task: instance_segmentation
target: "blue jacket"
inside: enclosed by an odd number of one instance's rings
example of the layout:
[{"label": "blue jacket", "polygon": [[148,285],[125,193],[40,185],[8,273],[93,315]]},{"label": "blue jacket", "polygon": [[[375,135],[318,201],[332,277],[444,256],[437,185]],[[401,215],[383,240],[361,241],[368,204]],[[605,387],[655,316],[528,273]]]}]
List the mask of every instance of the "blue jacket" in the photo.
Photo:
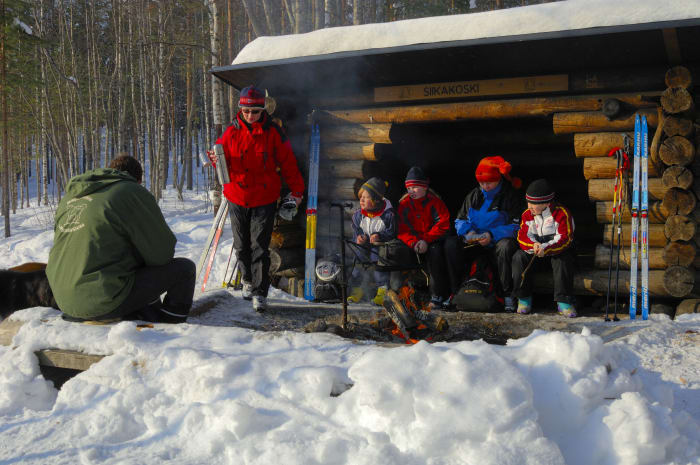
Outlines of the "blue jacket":
[{"label": "blue jacket", "polygon": [[472,231],[478,233],[489,232],[494,243],[506,237],[515,238],[519,228],[520,216],[525,207],[524,201],[521,195],[508,183],[501,182],[497,187],[488,192],[484,192],[480,187],[476,187],[467,195],[455,221],[455,228],[458,236],[463,236]]}]

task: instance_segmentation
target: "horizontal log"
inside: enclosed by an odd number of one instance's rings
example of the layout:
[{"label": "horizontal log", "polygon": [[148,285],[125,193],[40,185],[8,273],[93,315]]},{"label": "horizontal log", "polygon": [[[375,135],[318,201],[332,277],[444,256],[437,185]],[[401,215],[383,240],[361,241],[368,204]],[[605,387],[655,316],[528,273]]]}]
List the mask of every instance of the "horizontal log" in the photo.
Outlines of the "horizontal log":
[{"label": "horizontal log", "polygon": [[683,66],[675,66],[667,70],[664,80],[667,87],[680,87],[688,89],[692,86],[692,75],[689,69]]},{"label": "horizontal log", "polygon": [[363,160],[378,161],[377,144],[370,142],[365,142],[363,143],[322,143],[321,150],[321,156],[333,160]]},{"label": "horizontal log", "polygon": [[[574,293],[577,295],[597,295],[602,296],[606,295],[608,287],[608,270],[603,270],[593,269],[591,270],[581,270],[574,275]],[[664,275],[667,270],[649,270],[649,295],[652,297],[675,297],[664,286]],[[543,271],[535,274],[534,279],[535,290],[539,292],[551,292],[553,288],[553,280],[551,271],[547,272]],[[630,272],[626,270],[619,271],[619,284],[618,291],[620,295],[629,295],[629,278]],[[693,288],[687,296],[690,297],[700,297],[700,290]],[[700,280],[696,279],[693,282],[700,282]],[[687,284],[683,287],[687,290]]]},{"label": "horizontal log", "polygon": [[[613,200],[615,179],[591,179],[588,183],[588,196],[591,201],[602,201]],[[669,188],[664,186],[661,178],[648,178],[648,192],[649,200],[662,200]]]},{"label": "horizontal log", "polygon": [[270,248],[270,273],[273,274],[285,270],[304,266],[305,256],[305,249],[300,247],[298,248],[280,249]]},{"label": "horizontal log", "polygon": [[669,266],[678,266],[691,267],[693,266],[697,256],[697,252],[694,244],[690,242],[671,242],[665,246],[663,250],[662,258],[665,264]]},{"label": "horizontal log", "polygon": [[686,216],[680,215],[670,215],[667,219],[664,225],[664,234],[667,239],[671,241],[689,241],[695,237],[697,229],[697,223],[692,219]]},{"label": "horizontal log", "polygon": [[692,120],[688,118],[684,118],[675,116],[667,116],[664,126],[664,132],[668,137],[672,137],[678,135],[684,137],[689,137],[692,133],[694,129],[694,125]]},{"label": "horizontal log", "polygon": [[666,193],[662,201],[662,210],[667,212],[667,216],[674,215],[687,215],[694,211],[697,203],[695,195],[690,191],[677,188],[671,188]]},{"label": "horizontal log", "polygon": [[663,287],[669,294],[671,296],[679,298],[689,296],[698,281],[695,276],[695,272],[685,267],[677,266],[669,266],[664,272],[662,281]]},{"label": "horizontal log", "polygon": [[695,148],[693,143],[687,138],[680,136],[674,136],[664,140],[659,147],[659,158],[667,165],[688,165],[693,162],[695,155]]},{"label": "horizontal log", "polygon": [[270,247],[279,249],[283,248],[302,247],[305,243],[305,230],[294,225],[285,226],[283,227],[279,227],[273,231],[271,238]]},{"label": "horizontal log", "polygon": [[382,143],[391,144],[390,136],[391,124],[385,123],[383,124],[341,124],[324,127],[323,136],[324,142],[337,143],[351,142],[356,143]]},{"label": "horizontal log", "polygon": [[[612,157],[588,157],[583,159],[583,168],[584,178],[588,180],[595,179],[614,178],[617,167],[617,161]],[[661,174],[655,165],[649,162],[648,169],[648,174],[649,178],[659,177]]]},{"label": "horizontal log", "polygon": [[686,88],[678,86],[679,87],[671,87],[663,91],[661,95],[661,105],[664,111],[669,114],[676,114],[685,112],[691,110],[694,106],[693,98],[689,91]]},{"label": "horizontal log", "polygon": [[595,132],[593,133],[578,133],[574,134],[574,149],[576,157],[606,157],[613,148],[624,147],[624,136],[627,135],[630,139],[630,145],[633,145],[633,133],[623,132]]},{"label": "horizontal log", "polygon": [[321,179],[327,179],[327,177],[342,178],[354,178],[364,180],[374,176],[380,175],[381,171],[378,163],[360,159],[355,160],[322,160],[320,166],[320,175]]},{"label": "horizontal log", "polygon": [[686,314],[700,313],[700,299],[686,299],[680,302],[676,308],[675,317],[676,318],[681,315]]},{"label": "horizontal log", "polygon": [[[648,235],[648,243],[650,247],[664,247],[668,241],[665,235],[665,225],[659,224],[649,224]],[[631,242],[631,224],[623,224],[621,235],[621,242],[623,246],[629,247]],[[610,245],[611,232],[612,228],[612,224],[605,224],[603,232],[603,241],[605,245]],[[616,226],[614,244],[617,244],[617,228]]]},{"label": "horizontal log", "polygon": [[693,174],[690,170],[685,167],[678,165],[674,165],[665,169],[662,176],[662,183],[665,188],[675,188],[688,189],[692,186],[694,181]]},{"label": "horizontal log", "polygon": [[[598,269],[608,269],[610,261],[610,247],[600,244],[595,247],[594,258],[594,267]],[[663,257],[664,252],[664,248],[656,247],[649,247],[649,269],[664,269],[668,266]],[[619,255],[620,259],[620,269],[630,269],[630,243],[624,243]],[[613,248],[612,266],[614,270],[617,262],[617,247]]]},{"label": "horizontal log", "polygon": [[602,107],[602,102],[607,98],[614,97],[632,107],[640,108],[654,105],[648,101],[648,97],[658,96],[659,92],[649,92],[644,94],[636,93],[604,95],[561,96],[451,103],[434,103],[419,105],[325,111],[321,113],[322,118],[330,122],[375,123],[401,123],[435,121],[448,121],[494,119],[504,119],[522,117],[545,117],[559,112],[582,111],[599,111]]},{"label": "horizontal log", "polygon": [[[635,115],[631,115],[624,118],[610,120],[598,111],[555,113],[553,119],[553,129],[555,134],[584,133],[592,133],[616,131],[626,131],[634,129],[634,125]],[[638,113],[646,116],[649,126],[656,127],[658,118],[655,110],[651,109],[641,109]]]},{"label": "horizontal log", "polygon": [[[648,212],[649,223],[661,224],[665,224],[668,212],[663,209],[662,202],[657,201],[649,202],[649,214]],[[612,222],[612,201],[604,201],[602,202],[596,202],[596,219],[598,223],[604,224]],[[630,223],[630,213],[629,208],[623,208],[623,223]]]},{"label": "horizontal log", "polygon": [[332,202],[338,199],[357,198],[357,190],[363,182],[362,180],[354,178],[329,178],[331,177],[319,181],[319,200],[326,200]]}]

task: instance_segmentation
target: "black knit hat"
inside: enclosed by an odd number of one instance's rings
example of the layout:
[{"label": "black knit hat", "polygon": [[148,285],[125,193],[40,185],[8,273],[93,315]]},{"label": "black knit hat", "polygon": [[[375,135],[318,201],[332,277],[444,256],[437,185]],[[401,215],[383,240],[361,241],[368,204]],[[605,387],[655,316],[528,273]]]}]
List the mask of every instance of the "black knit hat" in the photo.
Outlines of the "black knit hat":
[{"label": "black knit hat", "polygon": [[421,168],[417,166],[414,166],[409,169],[405,181],[405,185],[407,188],[413,186],[428,187],[430,181]]},{"label": "black knit hat", "polygon": [[379,201],[383,199],[386,191],[387,183],[379,177],[373,177],[368,180],[361,186],[360,190],[364,190],[368,192],[371,198],[376,201]]},{"label": "black knit hat", "polygon": [[532,182],[528,187],[526,193],[526,201],[533,204],[542,204],[551,202],[554,198],[555,194],[546,179],[539,179]]}]

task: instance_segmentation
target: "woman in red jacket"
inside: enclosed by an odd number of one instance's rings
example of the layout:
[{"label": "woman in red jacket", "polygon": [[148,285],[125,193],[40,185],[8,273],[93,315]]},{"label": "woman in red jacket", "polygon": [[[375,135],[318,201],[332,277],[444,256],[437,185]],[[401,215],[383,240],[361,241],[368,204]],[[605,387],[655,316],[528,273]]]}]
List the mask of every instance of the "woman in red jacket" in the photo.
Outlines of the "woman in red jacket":
[{"label": "woman in red jacket", "polygon": [[228,199],[233,233],[233,246],[241,265],[244,298],[253,300],[254,310],[262,312],[267,308],[266,299],[270,283],[269,274],[270,261],[269,248],[277,205],[277,201],[280,196],[281,181],[277,168],[291,191],[289,196],[298,206],[302,199],[304,188],[304,183],[289,141],[281,128],[275,124],[265,110],[265,94],[252,85],[241,90],[239,104],[240,109],[232,124],[217,141],[223,148],[227,163],[230,182],[224,185],[223,194]]}]

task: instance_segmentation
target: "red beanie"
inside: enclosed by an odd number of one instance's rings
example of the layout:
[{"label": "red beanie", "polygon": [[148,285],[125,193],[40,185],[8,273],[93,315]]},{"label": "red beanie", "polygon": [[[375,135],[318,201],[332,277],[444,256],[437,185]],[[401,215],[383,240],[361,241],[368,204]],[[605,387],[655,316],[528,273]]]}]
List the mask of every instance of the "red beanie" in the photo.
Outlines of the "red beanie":
[{"label": "red beanie", "polygon": [[265,105],[265,96],[264,92],[254,86],[248,86],[240,91],[239,105],[240,107],[264,109]]},{"label": "red beanie", "polygon": [[479,163],[476,169],[476,179],[480,182],[497,182],[503,177],[509,181],[516,189],[520,187],[522,183],[520,179],[516,177],[511,177],[510,173],[512,166],[500,156],[484,157]]}]

